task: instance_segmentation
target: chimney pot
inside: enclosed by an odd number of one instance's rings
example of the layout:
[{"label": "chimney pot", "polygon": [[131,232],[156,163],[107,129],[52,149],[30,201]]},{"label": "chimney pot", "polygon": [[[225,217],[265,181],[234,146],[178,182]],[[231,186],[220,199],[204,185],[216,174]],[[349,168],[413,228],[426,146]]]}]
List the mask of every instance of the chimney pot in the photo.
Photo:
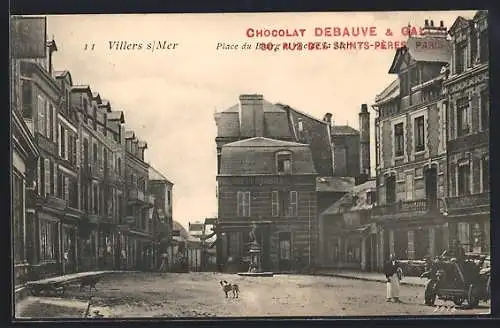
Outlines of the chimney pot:
[{"label": "chimney pot", "polygon": [[440,27],[444,28],[442,27],[444,27],[444,22],[442,19],[440,22]]},{"label": "chimney pot", "polygon": [[367,104],[362,104],[361,107],[361,113],[368,113],[368,109]]},{"label": "chimney pot", "polygon": [[432,19],[430,22],[431,27],[434,27],[434,23]]},{"label": "chimney pot", "polygon": [[429,24],[429,20],[427,19],[425,19],[425,26],[426,28]]}]

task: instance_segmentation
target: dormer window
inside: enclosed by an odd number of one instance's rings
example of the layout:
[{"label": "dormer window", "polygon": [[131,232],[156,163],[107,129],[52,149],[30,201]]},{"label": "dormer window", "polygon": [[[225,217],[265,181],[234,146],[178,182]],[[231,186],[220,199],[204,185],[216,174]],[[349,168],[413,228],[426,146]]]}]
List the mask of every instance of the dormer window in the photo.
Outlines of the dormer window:
[{"label": "dormer window", "polygon": [[285,151],[287,152],[280,152],[276,154],[277,173],[280,174],[291,174],[292,168],[292,156],[291,152]]}]

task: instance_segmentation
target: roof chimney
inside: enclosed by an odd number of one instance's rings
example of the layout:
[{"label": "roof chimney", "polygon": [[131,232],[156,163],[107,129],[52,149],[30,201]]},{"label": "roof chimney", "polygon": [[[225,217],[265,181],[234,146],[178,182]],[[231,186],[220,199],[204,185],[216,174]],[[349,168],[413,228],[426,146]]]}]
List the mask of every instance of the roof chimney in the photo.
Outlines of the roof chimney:
[{"label": "roof chimney", "polygon": [[433,27],[434,27],[434,23],[433,20],[430,20],[430,26]]},{"label": "roof chimney", "polygon": [[440,27],[443,28],[444,28],[444,22],[442,19],[440,22]]},{"label": "roof chimney", "polygon": [[427,19],[425,19],[425,23],[424,26],[427,27],[428,27],[429,23],[429,20]]},{"label": "roof chimney", "polygon": [[367,104],[362,104],[359,116],[360,143],[360,152],[359,156],[360,166],[360,176],[367,178],[370,177],[370,170],[371,172],[370,163],[370,114],[368,110]]},{"label": "roof chimney", "polygon": [[323,121],[329,123],[331,126],[332,118],[332,114],[330,113],[326,113],[324,116]]}]

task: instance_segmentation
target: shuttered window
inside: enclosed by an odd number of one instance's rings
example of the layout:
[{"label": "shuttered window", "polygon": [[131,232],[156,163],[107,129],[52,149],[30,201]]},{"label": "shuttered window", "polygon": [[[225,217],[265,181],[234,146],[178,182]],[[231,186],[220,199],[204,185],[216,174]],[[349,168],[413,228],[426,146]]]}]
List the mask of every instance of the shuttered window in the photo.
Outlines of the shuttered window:
[{"label": "shuttered window", "polygon": [[45,136],[46,134],[45,112],[45,108],[44,99],[41,95],[38,95],[37,102],[38,123],[38,132]]},{"label": "shuttered window", "polygon": [[297,191],[290,191],[289,196],[289,216],[297,216],[298,214],[298,195]]},{"label": "shuttered window", "polygon": [[242,191],[238,191],[237,194],[237,215],[240,217],[249,217],[250,215],[250,206],[251,208],[250,201],[250,192],[248,191],[244,192]]},{"label": "shuttered window", "polygon": [[50,194],[50,181],[51,183],[50,160],[48,159],[44,159],[44,194],[42,195]]},{"label": "shuttered window", "polygon": [[272,191],[272,216],[274,217],[279,216],[279,192],[277,191]]}]

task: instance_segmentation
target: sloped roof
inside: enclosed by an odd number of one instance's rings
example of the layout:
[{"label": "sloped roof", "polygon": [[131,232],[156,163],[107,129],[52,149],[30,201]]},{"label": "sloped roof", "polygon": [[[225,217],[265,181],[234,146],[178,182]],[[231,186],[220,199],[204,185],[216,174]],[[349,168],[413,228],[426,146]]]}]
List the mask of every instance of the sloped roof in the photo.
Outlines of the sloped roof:
[{"label": "sloped roof", "polygon": [[316,192],[350,192],[355,185],[355,177],[334,177],[328,176],[330,177],[316,177]]},{"label": "sloped roof", "polygon": [[311,151],[309,145],[259,137],[239,141],[224,145],[221,149],[221,163],[220,176],[277,175],[276,160],[276,152],[286,150],[292,153],[292,175],[317,175],[314,165]]},{"label": "sloped roof", "polygon": [[366,209],[370,209],[373,205],[367,203],[365,195],[367,191],[376,191],[376,180],[370,180],[364,183],[353,187],[351,191],[347,193],[319,215],[330,215],[339,214],[348,211],[352,211]]},{"label": "sloped roof", "polygon": [[331,134],[334,135],[359,135],[360,133],[358,130],[350,126],[346,125],[334,125],[331,130]]},{"label": "sloped roof", "polygon": [[245,139],[237,141],[223,145],[223,147],[253,147],[251,148],[258,147],[273,147],[280,148],[287,147],[285,148],[292,147],[308,147],[308,145],[299,143],[267,138],[263,137],[255,137],[253,138]]},{"label": "sloped roof", "polygon": [[189,234],[182,224],[177,221],[174,220],[172,223],[173,225],[173,230],[179,230],[180,232],[180,237],[185,240],[189,239]]},{"label": "sloped roof", "polygon": [[[263,107],[264,113],[269,112],[284,112],[284,111],[281,107],[270,102],[264,99],[263,100]],[[239,113],[240,105],[239,103],[238,103],[220,112],[221,113]]]},{"label": "sloped roof", "polygon": [[119,121],[122,123],[124,123],[124,113],[121,111],[112,111],[107,114],[107,119],[111,121]]},{"label": "sloped roof", "polygon": [[157,170],[151,166],[149,166],[149,180],[158,180],[165,181],[171,184],[173,184],[172,182],[161,173]]},{"label": "sloped roof", "polygon": [[293,111],[299,114],[307,117],[313,120],[323,124],[328,124],[327,122],[312,116],[312,115],[306,113],[297,109],[293,108],[290,106],[285,104],[279,103],[277,103],[276,106],[278,106],[282,108],[284,110],[288,110]]},{"label": "sloped roof", "polygon": [[125,131],[125,139],[134,139],[135,137],[135,133],[133,131],[129,130]]},{"label": "sloped roof", "polygon": [[381,103],[395,98],[399,96],[400,91],[399,86],[400,88],[399,78],[397,78],[389,84],[380,94],[376,95],[375,100],[376,104]]}]

